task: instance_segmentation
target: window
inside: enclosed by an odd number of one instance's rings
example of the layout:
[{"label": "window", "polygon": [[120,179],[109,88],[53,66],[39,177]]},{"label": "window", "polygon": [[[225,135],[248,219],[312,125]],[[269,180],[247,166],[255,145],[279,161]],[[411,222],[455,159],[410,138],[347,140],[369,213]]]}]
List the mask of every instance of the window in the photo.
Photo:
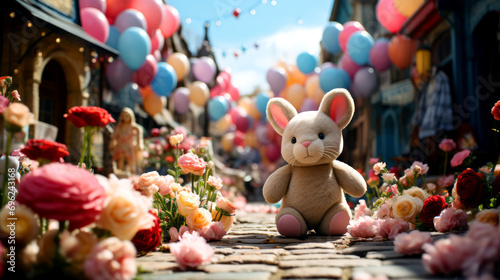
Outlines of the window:
[{"label": "window", "polygon": [[77,14],[78,10],[77,8],[76,1],[74,0],[35,0],[38,2],[45,6],[46,6],[64,16],[72,20],[74,20],[77,18]]}]

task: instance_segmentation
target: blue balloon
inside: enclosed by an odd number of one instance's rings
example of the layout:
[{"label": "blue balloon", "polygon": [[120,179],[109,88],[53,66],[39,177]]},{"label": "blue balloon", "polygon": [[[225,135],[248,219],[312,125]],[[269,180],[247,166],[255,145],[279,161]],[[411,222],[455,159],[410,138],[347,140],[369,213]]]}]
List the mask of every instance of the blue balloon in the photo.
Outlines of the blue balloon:
[{"label": "blue balloon", "polygon": [[374,44],[374,41],[372,37],[368,32],[364,31],[357,31],[352,34],[347,43],[347,50],[352,60],[359,65],[363,65],[369,62],[370,58],[370,51]]},{"label": "blue balloon", "polygon": [[208,101],[208,110],[209,116],[212,121],[217,121],[223,117],[228,111],[229,109],[229,105],[227,99],[221,96],[214,96],[216,97],[212,98]]},{"label": "blue balloon", "polygon": [[111,25],[110,24],[109,31],[109,35],[105,45],[107,45],[115,49],[118,49],[118,43],[120,35],[120,33],[116,27]]},{"label": "blue balloon", "polygon": [[331,67],[333,68],[328,68],[321,71],[319,79],[319,83],[322,90],[326,93],[333,89],[338,88],[343,88],[348,89],[350,86],[350,78],[348,73],[344,70],[336,67]]},{"label": "blue balloon", "polygon": [[336,54],[341,50],[338,37],[340,33],[343,29],[343,27],[340,23],[336,22],[330,22],[328,26],[324,29],[322,39],[322,43],[326,50],[330,53],[335,55]]},{"label": "blue balloon", "polygon": [[120,36],[118,43],[118,50],[120,53],[120,57],[130,69],[135,70],[139,69],[145,60],[147,55],[151,52],[151,42],[150,38],[145,30],[141,28],[137,27],[130,27],[125,30]]},{"label": "blue balloon", "polygon": [[298,55],[296,60],[297,66],[300,71],[305,74],[309,74],[313,72],[316,66],[317,62],[316,58],[311,54],[307,52],[303,52]]},{"label": "blue balloon", "polygon": [[177,84],[177,76],[175,71],[172,66],[165,62],[159,62],[157,65],[158,69],[157,73],[151,83],[151,86],[155,93],[161,96],[169,97],[172,91],[176,88]]},{"label": "blue balloon", "polygon": [[257,95],[255,100],[255,104],[257,108],[262,115],[264,115],[266,112],[267,105],[270,99],[268,95],[267,94],[262,92]]}]

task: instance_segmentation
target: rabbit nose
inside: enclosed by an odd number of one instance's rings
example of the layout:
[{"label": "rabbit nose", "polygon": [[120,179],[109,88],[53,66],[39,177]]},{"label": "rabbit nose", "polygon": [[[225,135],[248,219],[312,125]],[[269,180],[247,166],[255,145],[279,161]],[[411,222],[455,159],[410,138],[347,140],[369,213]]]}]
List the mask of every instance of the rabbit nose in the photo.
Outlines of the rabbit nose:
[{"label": "rabbit nose", "polygon": [[311,143],[311,141],[305,141],[301,143],[301,144],[307,148]]}]

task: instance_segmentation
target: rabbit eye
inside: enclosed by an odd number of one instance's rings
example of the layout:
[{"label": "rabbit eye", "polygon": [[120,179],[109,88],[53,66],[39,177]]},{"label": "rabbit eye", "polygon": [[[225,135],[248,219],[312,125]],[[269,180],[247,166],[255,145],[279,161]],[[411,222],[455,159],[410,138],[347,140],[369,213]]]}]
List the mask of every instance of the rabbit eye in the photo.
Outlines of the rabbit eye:
[{"label": "rabbit eye", "polygon": [[291,142],[293,144],[295,144],[297,141],[295,137],[292,137]]},{"label": "rabbit eye", "polygon": [[319,139],[324,139],[325,137],[323,133],[319,133],[318,135]]}]

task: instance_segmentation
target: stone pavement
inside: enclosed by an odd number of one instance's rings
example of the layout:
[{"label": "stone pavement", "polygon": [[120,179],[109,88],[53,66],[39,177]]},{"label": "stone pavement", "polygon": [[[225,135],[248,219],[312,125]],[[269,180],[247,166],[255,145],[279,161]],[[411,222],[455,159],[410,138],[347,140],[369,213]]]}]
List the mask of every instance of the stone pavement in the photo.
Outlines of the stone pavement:
[{"label": "stone pavement", "polygon": [[[211,264],[202,266],[190,271],[182,271],[175,262],[175,258],[169,253],[155,252],[150,253],[137,259],[138,264],[143,272],[138,278],[146,280],[161,279],[191,279],[238,280],[242,279],[253,280],[276,279],[352,279],[358,272],[366,272],[373,276],[384,275],[391,279],[402,279],[406,280],[419,279],[462,279],[458,277],[439,277],[428,274],[423,267],[420,256],[408,257],[394,252],[392,241],[358,241],[339,236],[320,236],[311,234],[304,238],[285,238],[279,235],[276,229],[274,220],[275,214],[251,213],[236,213],[237,222],[226,236],[220,241],[208,243],[214,248],[215,253]],[[433,238],[441,238],[446,235],[436,233]]]}]

